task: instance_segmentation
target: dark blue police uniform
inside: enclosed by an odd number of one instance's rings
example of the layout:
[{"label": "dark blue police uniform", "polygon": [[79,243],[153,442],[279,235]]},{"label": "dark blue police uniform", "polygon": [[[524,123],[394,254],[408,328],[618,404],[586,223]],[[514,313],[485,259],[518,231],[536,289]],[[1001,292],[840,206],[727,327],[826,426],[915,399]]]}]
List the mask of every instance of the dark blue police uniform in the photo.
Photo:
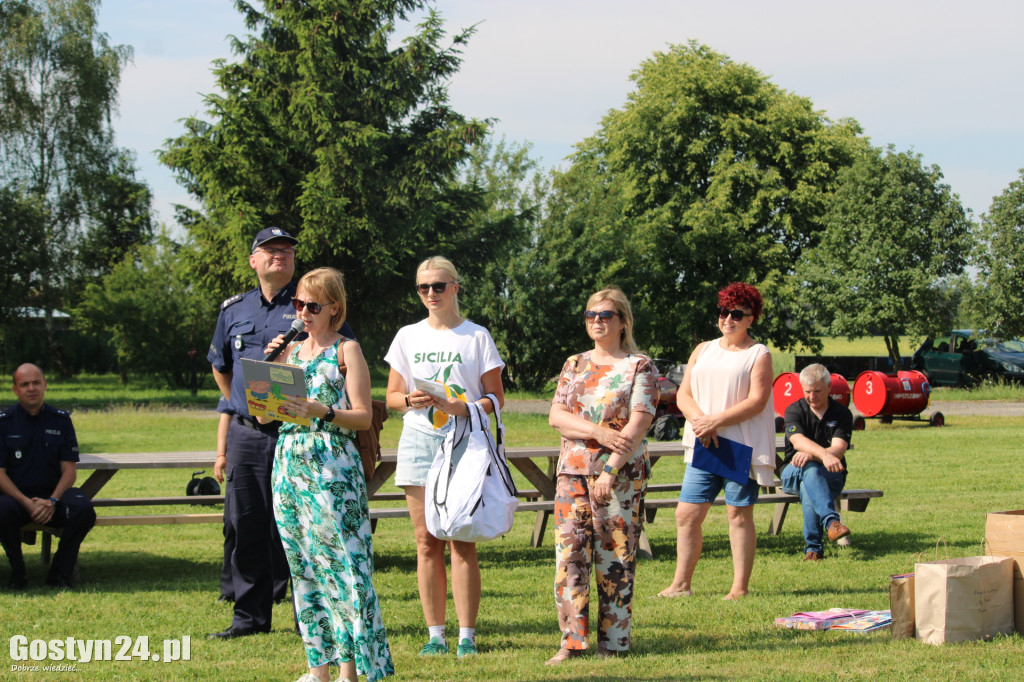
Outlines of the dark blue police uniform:
[{"label": "dark blue police uniform", "polygon": [[[219,601],[234,601],[233,572],[231,566],[232,556],[235,546],[234,526],[229,523],[228,509],[229,505],[226,501],[224,512],[224,523],[223,527],[224,547],[220,580],[220,596]],[[228,404],[227,400],[222,397],[218,400],[217,412],[233,416],[233,412]],[[227,501],[226,489],[224,497]]]},{"label": "dark blue police uniform", "polygon": [[[44,403],[38,415],[32,416],[18,403],[0,414],[0,466],[18,489],[28,497],[49,498],[61,477],[61,462],[79,462],[78,442],[69,413]],[[70,581],[82,542],[95,523],[96,515],[90,500],[80,489],[72,487],[66,490],[56,504],[53,516],[48,524],[62,529],[59,547],[53,557],[50,572],[50,581],[59,574]],[[14,497],[0,493],[0,540],[10,562],[13,576],[25,576],[25,565],[21,548],[20,527],[31,521],[30,515]]]},{"label": "dark blue police uniform", "polygon": [[[295,283],[289,283],[268,302],[257,288],[223,301],[208,356],[213,368],[222,373],[232,372],[231,393],[228,408],[234,415],[228,432],[225,504],[226,538],[233,537],[235,542],[231,560],[233,591],[235,602],[232,628],[244,631],[270,631],[273,601],[283,597],[290,574],[273,513],[271,475],[279,423],[261,424],[248,415],[241,362],[243,358],[263,360],[267,344],[279,335],[287,332],[296,316],[291,302],[296,290]],[[346,323],[340,333],[351,335],[351,330]]]},{"label": "dark blue police uniform", "polygon": [[234,415],[228,432],[225,503],[225,540],[234,539],[235,545],[231,555],[232,587],[235,603],[232,627],[244,631],[269,631],[272,623],[272,609],[275,596],[282,598],[289,573],[273,513],[271,477],[278,423],[261,425],[247,414],[241,358],[263,360],[266,345],[280,334],[287,332],[296,316],[291,301],[295,293],[295,285],[290,283],[268,302],[258,288],[223,301],[207,359],[218,372],[232,373],[231,392],[228,408]]}]

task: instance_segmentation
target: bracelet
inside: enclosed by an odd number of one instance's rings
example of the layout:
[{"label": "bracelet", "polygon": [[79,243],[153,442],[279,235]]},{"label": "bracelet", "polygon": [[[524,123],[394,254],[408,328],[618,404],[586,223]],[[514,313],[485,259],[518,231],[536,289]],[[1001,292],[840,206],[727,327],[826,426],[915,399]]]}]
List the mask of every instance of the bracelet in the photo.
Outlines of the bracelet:
[{"label": "bracelet", "polygon": [[603,472],[612,475],[613,477],[617,477],[619,473],[619,468],[613,467],[606,463],[603,468]]},{"label": "bracelet", "polygon": [[226,455],[217,454],[216,459],[226,459]]},{"label": "bracelet", "polygon": [[411,404],[409,394],[405,394],[405,403],[408,408],[412,408]]}]

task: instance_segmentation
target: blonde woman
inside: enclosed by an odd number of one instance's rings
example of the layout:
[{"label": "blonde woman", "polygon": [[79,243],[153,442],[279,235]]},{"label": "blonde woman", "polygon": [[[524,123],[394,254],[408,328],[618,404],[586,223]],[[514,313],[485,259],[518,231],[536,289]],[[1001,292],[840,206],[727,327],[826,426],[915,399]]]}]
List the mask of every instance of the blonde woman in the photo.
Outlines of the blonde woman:
[{"label": "blonde woman", "polygon": [[[304,370],[308,400],[289,399],[290,413],[311,419],[308,427],[285,421],[280,426],[272,478],[275,517],[290,568],[297,621],[306,651],[309,669],[297,682],[329,682],[329,665],[339,665],[339,680],[355,681],[359,672],[372,682],[395,672],[373,582],[373,553],[366,487],[360,455],[355,444],[355,431],[370,426],[370,375],[358,343],[339,334],[346,315],[346,296],[342,273],[331,268],[318,268],[300,279],[293,302],[297,318],[305,323],[305,334],[287,347],[280,357]],[[268,351],[280,345],[283,335],[268,344]],[[340,365],[347,365],[347,375],[342,375]]]},{"label": "blonde woman", "polygon": [[562,636],[560,650],[546,663],[553,666],[580,655],[588,647],[590,580],[592,570],[596,574],[598,590],[598,655],[604,657],[625,654],[631,643],[631,604],[633,599],[636,550],[641,527],[640,511],[650,470],[645,434],[653,418],[659,395],[656,371],[651,359],[637,351],[632,335],[633,317],[627,297],[616,287],[594,293],[588,300],[583,320],[594,348],[569,358],[563,368],[549,414],[549,424],[563,436],[557,468],[555,509],[556,557],[555,599]]},{"label": "blonde woman", "polygon": [[[389,408],[404,413],[403,428],[398,448],[395,483],[405,491],[417,545],[417,581],[429,638],[419,655],[443,655],[449,652],[445,628],[448,583],[445,558],[445,542],[428,533],[425,517],[425,488],[430,465],[453,422],[452,416],[469,417],[468,401],[479,401],[488,413],[493,413],[493,405],[484,395],[494,394],[502,405],[504,398],[501,374],[504,364],[488,331],[460,315],[458,302],[459,278],[456,268],[447,258],[436,256],[421,262],[416,273],[416,291],[428,314],[424,320],[399,330],[385,358],[391,367],[386,397]],[[457,657],[477,654],[475,631],[481,596],[480,573],[475,543],[451,541],[451,585],[459,627]],[[446,398],[439,398],[416,388],[416,379],[444,384]]]}]

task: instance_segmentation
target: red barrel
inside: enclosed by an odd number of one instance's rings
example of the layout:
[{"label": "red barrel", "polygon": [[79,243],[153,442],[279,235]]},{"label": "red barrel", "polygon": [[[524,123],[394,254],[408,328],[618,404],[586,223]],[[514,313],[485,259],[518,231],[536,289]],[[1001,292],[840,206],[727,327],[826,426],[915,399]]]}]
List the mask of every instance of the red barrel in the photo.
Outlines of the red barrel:
[{"label": "red barrel", "polygon": [[876,371],[865,371],[858,376],[853,386],[853,401],[858,411],[866,417],[904,415],[917,415],[927,407],[930,396],[930,385],[925,375],[918,371],[911,370],[888,374]]},{"label": "red barrel", "polygon": [[[774,410],[778,416],[783,417],[787,407],[797,400],[803,398],[803,392],[798,373],[786,372],[779,375],[774,381],[772,390]],[[830,392],[830,397],[843,405],[849,407],[851,392],[848,381],[841,374],[833,373],[829,376],[831,381]]]},{"label": "red barrel", "polygon": [[837,373],[832,373],[830,376],[831,380],[830,397],[834,400],[847,407],[849,406],[851,399],[851,391],[849,383],[845,377]]},{"label": "red barrel", "polygon": [[784,372],[777,377],[773,383],[772,391],[773,399],[773,404],[775,412],[779,417],[784,417],[785,410],[790,404],[803,397],[803,393],[798,374],[793,372]]}]

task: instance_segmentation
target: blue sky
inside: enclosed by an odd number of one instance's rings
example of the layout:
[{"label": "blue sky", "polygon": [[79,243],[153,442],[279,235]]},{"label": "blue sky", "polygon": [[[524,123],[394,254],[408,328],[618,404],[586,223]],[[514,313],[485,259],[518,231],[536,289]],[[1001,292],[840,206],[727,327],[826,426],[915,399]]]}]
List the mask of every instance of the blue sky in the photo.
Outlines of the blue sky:
[{"label": "blue sky", "polygon": [[[850,3],[795,0],[633,0],[439,0],[436,5],[451,29],[479,25],[464,53],[464,65],[449,87],[453,106],[467,116],[498,119],[496,132],[510,140],[530,142],[546,167],[558,166],[576,143],[595,131],[608,110],[621,107],[632,87],[629,75],[656,50],[693,39],[767,74],[778,86],[807,97],[831,118],[853,117],[859,121],[874,144],[918,151],[926,163],[940,166],[949,185],[977,215],[1024,169],[1024,46],[1018,32],[1024,23],[1024,4],[1000,1],[897,0]],[[102,0],[99,26],[115,44],[131,44],[136,56],[122,74],[119,115],[115,122],[119,145],[136,151],[143,179],[152,187],[159,219],[173,226],[172,203],[188,203],[188,197],[154,156],[166,139],[182,133],[181,118],[203,114],[202,94],[214,92],[210,61],[231,56],[227,35],[245,35],[241,17],[230,0]]]}]

